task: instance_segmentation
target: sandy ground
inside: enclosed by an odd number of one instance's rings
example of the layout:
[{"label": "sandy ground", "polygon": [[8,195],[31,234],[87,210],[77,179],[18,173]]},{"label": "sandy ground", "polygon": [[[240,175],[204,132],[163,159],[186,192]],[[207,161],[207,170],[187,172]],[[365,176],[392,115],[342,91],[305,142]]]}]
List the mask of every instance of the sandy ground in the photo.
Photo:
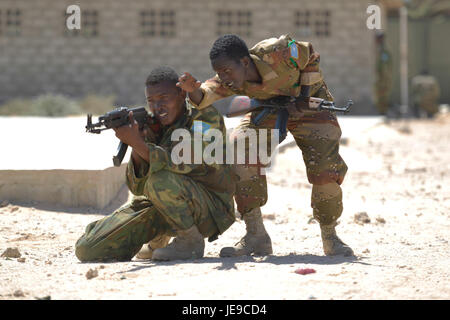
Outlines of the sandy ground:
[{"label": "sandy ground", "polygon": [[[235,242],[244,234],[245,228],[243,222],[238,221],[216,241],[206,245],[205,259],[159,263],[142,260],[120,263],[82,264],[74,256],[74,244],[88,223],[123,204],[129,196],[128,191],[123,189],[116,201],[102,212],[86,209],[51,208],[37,205],[10,204],[0,209],[0,254],[10,247],[16,247],[22,255],[18,258],[0,258],[0,299],[33,299],[40,298],[63,299],[450,299],[450,244],[450,116],[442,116],[438,119],[380,124],[342,142],[341,153],[350,168],[343,185],[344,195],[344,211],[337,229],[342,239],[354,249],[357,257],[327,257],[323,254],[318,224],[311,220],[310,196],[311,188],[307,181],[300,151],[294,147],[286,147],[278,156],[274,167],[268,174],[270,198],[263,210],[266,227],[273,240],[274,255],[264,257],[218,258],[220,248]],[[316,273],[301,275],[293,272],[300,268],[313,268]],[[371,222],[354,219],[355,215],[366,213]],[[91,268],[99,274],[89,280],[86,275]]]}]

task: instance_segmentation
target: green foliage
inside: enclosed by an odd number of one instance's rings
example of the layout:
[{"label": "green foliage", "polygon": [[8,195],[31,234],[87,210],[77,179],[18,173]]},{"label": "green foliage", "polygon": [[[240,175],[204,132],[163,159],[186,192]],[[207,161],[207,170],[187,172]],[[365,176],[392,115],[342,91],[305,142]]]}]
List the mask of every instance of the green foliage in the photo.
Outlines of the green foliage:
[{"label": "green foliage", "polygon": [[0,116],[15,116],[30,115],[31,110],[32,100],[30,99],[14,99],[9,101],[5,104],[1,106],[0,107]]},{"label": "green foliage", "polygon": [[114,109],[114,103],[115,99],[116,99],[114,95],[104,96],[94,95],[92,94],[87,96],[79,102],[81,108],[84,113],[90,113],[96,115],[101,115],[105,113]]},{"label": "green foliage", "polygon": [[37,113],[32,115],[56,117],[81,114],[82,112],[81,108],[78,103],[62,95],[57,95],[48,94],[37,97],[34,101],[31,106],[32,111]]},{"label": "green foliage", "polygon": [[0,107],[0,115],[13,116],[36,116],[53,117],[73,115],[81,114],[82,111],[79,105],[74,101],[64,96],[60,95],[46,94],[37,97],[33,99],[14,99],[7,102],[7,103]]}]

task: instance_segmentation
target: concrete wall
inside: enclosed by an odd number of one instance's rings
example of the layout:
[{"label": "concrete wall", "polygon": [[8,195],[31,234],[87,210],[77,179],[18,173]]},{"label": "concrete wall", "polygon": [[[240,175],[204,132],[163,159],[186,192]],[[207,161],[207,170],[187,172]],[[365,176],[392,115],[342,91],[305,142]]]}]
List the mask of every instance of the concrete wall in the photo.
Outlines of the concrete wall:
[{"label": "concrete wall", "polygon": [[119,190],[125,182],[125,163],[119,168],[114,167],[103,170],[0,170],[0,199],[5,199],[13,201],[34,201],[45,204],[57,204],[72,207],[92,207],[101,209],[108,205],[116,196]]},{"label": "concrete wall", "polygon": [[[173,66],[178,72],[189,71],[202,80],[213,76],[208,57],[209,49],[218,35],[218,10],[242,10],[251,12],[250,34],[241,34],[250,47],[262,39],[287,33],[299,40],[312,41],[317,51],[321,53],[322,68],[329,87],[339,103],[351,98],[357,103],[355,108],[361,114],[371,110],[373,76],[374,72],[373,31],[367,29],[365,24],[367,17],[366,10],[370,0],[278,0],[230,0],[226,2],[210,0],[193,0],[189,1],[175,0],[98,0],[94,1],[50,0],[29,1],[25,0],[1,0],[0,5],[2,25],[0,37],[0,103],[15,97],[28,97],[48,92],[61,93],[77,98],[89,93],[117,95],[118,103],[144,104],[143,83],[150,69],[163,64]],[[98,10],[98,35],[94,37],[68,36],[65,24],[65,10],[69,4],[79,4],[82,10]],[[152,9],[158,14],[162,10],[172,10],[175,14],[174,37],[142,37],[140,11]],[[323,37],[305,33],[305,29],[296,26],[296,14],[298,10],[329,10],[329,36]],[[5,34],[6,13],[7,9],[19,9],[21,13],[19,35]]]}]

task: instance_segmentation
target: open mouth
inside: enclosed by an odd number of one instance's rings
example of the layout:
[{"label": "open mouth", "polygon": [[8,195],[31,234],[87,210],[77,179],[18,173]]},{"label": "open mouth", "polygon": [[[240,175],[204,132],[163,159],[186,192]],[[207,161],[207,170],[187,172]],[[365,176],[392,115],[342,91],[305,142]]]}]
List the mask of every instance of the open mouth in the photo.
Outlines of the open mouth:
[{"label": "open mouth", "polygon": [[161,112],[157,114],[160,119],[163,119],[167,117],[168,116],[168,112]]},{"label": "open mouth", "polygon": [[225,82],[225,85],[231,88],[234,88],[234,82],[232,81],[228,82]]}]

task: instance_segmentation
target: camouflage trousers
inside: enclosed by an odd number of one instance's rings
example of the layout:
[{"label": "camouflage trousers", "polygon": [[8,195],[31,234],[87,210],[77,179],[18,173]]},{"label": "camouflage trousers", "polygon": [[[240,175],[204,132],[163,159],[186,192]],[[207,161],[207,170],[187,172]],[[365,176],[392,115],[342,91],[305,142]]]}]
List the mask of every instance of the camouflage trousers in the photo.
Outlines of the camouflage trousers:
[{"label": "camouflage trousers", "polygon": [[374,93],[375,99],[375,106],[379,113],[383,115],[385,115],[389,109],[390,105],[391,84],[389,79],[384,79],[383,82],[379,81],[376,82],[375,87]]},{"label": "camouflage trousers", "polygon": [[[333,113],[326,111],[306,111],[303,115],[297,116],[290,115],[287,126],[288,131],[292,134],[298,147],[301,149],[309,181],[312,185],[311,205],[313,209],[314,218],[322,224],[331,224],[339,218],[343,210],[341,184],[347,171],[347,166],[339,154],[339,143],[341,135],[341,130],[336,117]],[[268,198],[266,176],[260,172],[260,168],[265,166],[258,160],[257,164],[234,165],[234,170],[240,179],[237,185],[235,197],[238,210],[242,215],[265,204]],[[251,123],[251,117],[256,116],[247,114],[243,119],[238,127],[232,132],[230,139],[236,143],[240,139],[246,139],[246,129],[255,129],[259,140],[260,131],[256,129],[267,129],[268,153],[270,155],[270,129],[275,128],[276,115],[271,115],[257,127]],[[246,159],[248,164],[249,151],[252,145],[246,142]]]},{"label": "camouflage trousers", "polygon": [[131,203],[117,210],[112,214],[102,219],[91,223],[86,227],[84,235],[76,242],[75,249],[76,255],[80,261],[127,261],[132,259],[144,244],[163,235],[175,236],[177,230],[184,230],[196,225],[203,236],[208,237],[218,234],[218,228],[210,213],[216,210],[226,210],[222,202],[209,192],[204,186],[187,176],[173,173],[166,170],[161,170],[148,177],[144,189],[144,196],[134,197]]}]

